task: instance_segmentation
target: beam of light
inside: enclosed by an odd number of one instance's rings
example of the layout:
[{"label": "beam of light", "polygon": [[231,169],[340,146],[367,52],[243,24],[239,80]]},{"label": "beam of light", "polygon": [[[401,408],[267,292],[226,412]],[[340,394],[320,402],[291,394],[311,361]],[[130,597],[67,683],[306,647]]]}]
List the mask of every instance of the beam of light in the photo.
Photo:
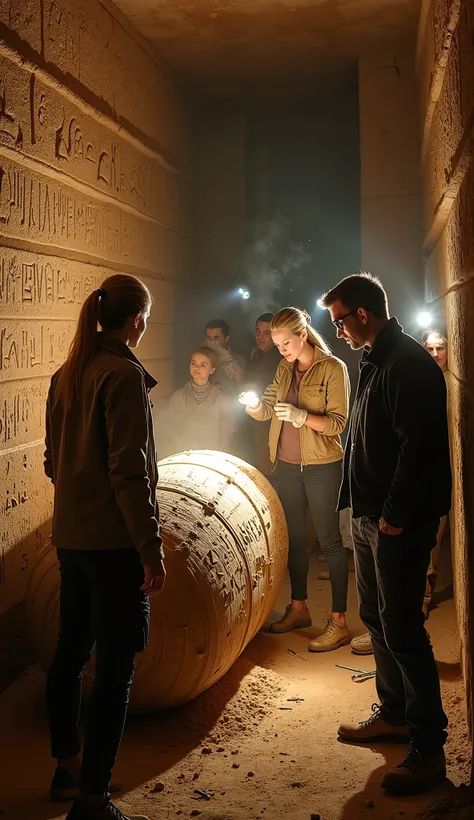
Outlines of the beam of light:
[{"label": "beam of light", "polygon": [[316,302],[317,307],[321,309],[325,309],[323,303],[322,298],[318,298]]},{"label": "beam of light", "polygon": [[432,323],[432,315],[427,311],[420,311],[417,317],[417,322],[420,328],[428,328]]}]

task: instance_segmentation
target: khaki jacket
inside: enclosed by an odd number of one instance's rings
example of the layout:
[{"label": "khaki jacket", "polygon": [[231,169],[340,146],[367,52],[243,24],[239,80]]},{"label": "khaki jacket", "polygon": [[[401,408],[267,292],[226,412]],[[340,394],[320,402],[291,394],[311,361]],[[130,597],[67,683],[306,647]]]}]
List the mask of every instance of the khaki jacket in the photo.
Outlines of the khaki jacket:
[{"label": "khaki jacket", "polygon": [[151,407],[148,391],[157,384],[121,340],[109,339],[101,333],[98,337],[98,351],[85,368],[80,395],[66,410],[56,396],[57,373],[53,376],[47,402],[46,431],[45,473],[53,482],[55,490],[52,541],[56,548],[81,550],[114,549],[138,549],[142,564],[154,564],[163,554],[158,518],[156,495],[158,476]]},{"label": "khaki jacket", "polygon": [[[299,390],[299,407],[307,410],[309,414],[324,415],[328,422],[324,433],[319,433],[304,425],[299,429],[302,466],[313,464],[325,464],[342,460],[343,454],[340,436],[346,426],[349,409],[350,383],[346,365],[334,356],[327,354],[319,348],[315,348],[313,364],[301,379]],[[285,402],[291,385],[294,365],[283,359],[279,365],[272,384],[268,386],[261,398],[261,406],[255,410],[246,409],[251,417],[262,422],[271,419],[269,438],[269,452],[272,463],[276,462],[278,443],[283,422],[278,419],[273,408],[277,402]]]}]

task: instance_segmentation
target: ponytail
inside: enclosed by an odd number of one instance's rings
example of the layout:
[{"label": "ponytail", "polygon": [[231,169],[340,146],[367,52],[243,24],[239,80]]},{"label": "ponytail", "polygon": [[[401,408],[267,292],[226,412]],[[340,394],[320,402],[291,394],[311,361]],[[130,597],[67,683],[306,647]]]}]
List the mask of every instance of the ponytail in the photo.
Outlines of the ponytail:
[{"label": "ponytail", "polygon": [[311,346],[319,349],[327,355],[331,355],[331,350],[324,339],[311,324],[311,317],[306,310],[290,306],[282,309],[275,314],[270,324],[270,330],[286,330],[293,334],[298,335],[305,331],[307,335],[307,341]]},{"label": "ponytail", "polygon": [[147,312],[151,305],[151,295],[146,286],[136,277],[125,274],[116,274],[106,279],[100,288],[89,295],[83,305],[81,310],[75,335],[66,361],[58,373],[57,390],[56,396],[67,409],[79,395],[86,366],[97,353],[98,345],[98,330],[99,326],[105,331],[120,331],[125,325],[128,318],[134,314]]}]

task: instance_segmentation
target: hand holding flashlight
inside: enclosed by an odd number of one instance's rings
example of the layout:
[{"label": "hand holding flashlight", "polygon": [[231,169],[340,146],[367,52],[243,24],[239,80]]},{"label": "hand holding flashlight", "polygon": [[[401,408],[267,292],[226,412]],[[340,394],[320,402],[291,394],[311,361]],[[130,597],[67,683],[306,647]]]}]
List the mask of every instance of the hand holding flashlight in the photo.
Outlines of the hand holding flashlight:
[{"label": "hand holding flashlight", "polygon": [[256,393],[252,391],[246,391],[239,394],[239,402],[244,405],[249,409],[253,410],[259,408],[260,400]]}]

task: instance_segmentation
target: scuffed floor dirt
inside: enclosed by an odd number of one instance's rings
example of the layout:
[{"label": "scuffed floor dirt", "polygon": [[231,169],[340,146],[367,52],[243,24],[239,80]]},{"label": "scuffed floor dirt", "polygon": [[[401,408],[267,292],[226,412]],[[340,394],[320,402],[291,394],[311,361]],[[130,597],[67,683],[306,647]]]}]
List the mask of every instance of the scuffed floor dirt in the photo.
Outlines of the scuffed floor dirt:
[{"label": "scuffed floor dirt", "polygon": [[[357,820],[368,818],[375,820],[471,820],[474,816],[474,805],[468,805],[470,791],[462,786],[469,777],[469,747],[463,711],[463,688],[459,665],[459,642],[455,627],[453,602],[448,600],[433,611],[428,622],[440,671],[445,706],[451,723],[447,750],[449,782],[425,797],[393,798],[385,796],[378,785],[383,773],[403,757],[405,747],[385,745],[355,747],[337,742],[336,732],[339,721],[346,718],[363,719],[376,699],[374,682],[352,683],[349,671],[335,667],[339,663],[363,669],[373,669],[373,656],[355,657],[348,647],[319,656],[307,652],[307,642],[316,634],[329,605],[329,584],[315,579],[322,566],[312,557],[310,582],[310,604],[314,628],[280,636],[260,632],[226,676],[191,704],[164,715],[130,716],[114,774],[121,780],[123,790],[117,801],[125,812],[138,811],[155,820],[196,817],[200,820]],[[0,772],[0,820],[51,820],[64,817],[67,808],[49,803],[46,796],[52,771],[43,703],[44,678],[41,672],[33,667],[0,696],[0,730],[2,753]],[[355,635],[363,631],[357,616],[354,583],[351,575],[349,623]],[[288,585],[283,585],[277,609],[283,611],[288,595]],[[209,801],[197,799],[196,787],[210,795]],[[291,648],[301,657],[289,655],[286,649]]]}]

